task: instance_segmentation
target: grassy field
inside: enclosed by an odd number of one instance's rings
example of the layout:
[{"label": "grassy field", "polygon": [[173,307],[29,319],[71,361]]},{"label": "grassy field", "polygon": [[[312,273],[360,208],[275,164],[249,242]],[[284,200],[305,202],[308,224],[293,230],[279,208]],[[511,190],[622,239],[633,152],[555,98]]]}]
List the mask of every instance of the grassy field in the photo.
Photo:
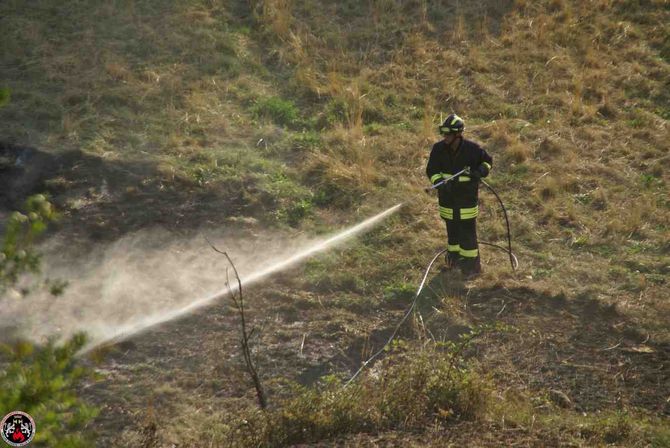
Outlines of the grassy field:
[{"label": "grassy field", "polygon": [[[34,191],[49,193],[63,217],[51,233],[84,248],[158,226],[179,235],[203,228],[244,223],[289,234],[319,234],[351,224],[404,200],[409,203],[397,214],[349,246],[328,252],[248,290],[249,318],[262,329],[254,344],[260,372],[269,392],[270,411],[259,412],[239,354],[236,317],[225,303],[149,331],[99,353],[95,363],[103,379],[85,386],[81,395],[102,409],[92,426],[101,446],[444,446],[670,446],[670,383],[670,197],[668,189],[670,89],[670,9],[664,0],[412,1],[223,0],[71,2],[5,0],[0,6],[0,86],[11,89],[11,102],[0,111],[0,148],[30,147],[35,153],[31,179],[0,195],[3,215]],[[513,274],[503,253],[483,247],[484,274],[474,282],[434,273],[417,311],[389,354],[350,390],[340,385],[390,333],[411,300],[426,263],[446,243],[435,197],[423,194],[425,164],[441,118],[453,111],[465,118],[467,137],[482,143],[495,158],[490,182],[508,206],[520,269]],[[483,192],[479,238],[500,244],[506,238],[503,218],[493,195]],[[11,153],[0,153],[0,176],[11,176]]]}]

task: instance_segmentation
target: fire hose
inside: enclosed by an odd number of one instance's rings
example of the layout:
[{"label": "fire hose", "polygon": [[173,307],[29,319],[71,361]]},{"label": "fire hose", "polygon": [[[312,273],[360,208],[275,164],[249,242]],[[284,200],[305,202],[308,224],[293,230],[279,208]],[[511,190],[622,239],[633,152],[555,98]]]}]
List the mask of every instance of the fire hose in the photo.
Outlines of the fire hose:
[{"label": "fire hose", "polygon": [[404,315],[387,341],[382,347],[367,360],[362,365],[359,369],[345,384],[347,387],[365,368],[365,367],[380,355],[393,340],[401,327],[415,308],[431,269],[433,265],[441,255],[447,251],[447,248],[437,253],[430,262],[425,272],[419,287],[410,306],[407,310]]},{"label": "fire hose", "polygon": [[[373,361],[388,347],[396,336],[402,326],[415,308],[430,272],[434,264],[441,255],[445,253],[448,249],[443,249],[434,256],[428,265],[412,302],[405,313],[384,345],[361,365],[361,366],[349,380],[345,383],[345,387],[355,380],[362,371]],[[508,247],[506,248],[492,243],[479,241],[477,243],[498,248],[508,253],[511,266],[514,271],[518,268],[518,260],[512,250],[510,225],[506,209],[503,202],[493,187],[481,179],[480,180],[494,195],[497,199],[503,212],[506,221]],[[423,189],[428,192],[441,186],[463,174],[469,174],[469,167],[467,167],[457,173],[446,178],[430,187]]]},{"label": "fire hose", "polygon": [[[479,244],[481,244],[500,249],[508,253],[512,270],[516,270],[519,264],[517,258],[513,252],[511,241],[511,233],[509,220],[506,208],[500,197],[493,187],[483,180],[479,179],[493,194],[496,198],[503,212],[506,224],[507,236],[507,249],[499,245],[488,242],[478,241]],[[470,174],[470,168],[466,167],[455,174],[450,176],[431,186],[424,189],[424,191],[428,192],[434,189],[436,189],[455,179],[462,174]]]}]

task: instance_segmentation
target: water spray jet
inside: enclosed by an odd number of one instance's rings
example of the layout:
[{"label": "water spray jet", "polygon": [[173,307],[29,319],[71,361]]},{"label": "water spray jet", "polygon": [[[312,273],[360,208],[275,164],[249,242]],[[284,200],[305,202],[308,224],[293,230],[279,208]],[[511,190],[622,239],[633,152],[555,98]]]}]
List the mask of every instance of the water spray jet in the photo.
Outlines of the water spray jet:
[{"label": "water spray jet", "polygon": [[[268,276],[290,267],[317,253],[324,251],[360,233],[369,229],[397,211],[405,203],[399,203],[376,215],[358,224],[293,255],[282,261],[260,270],[248,276],[241,278],[242,286],[248,286]],[[167,312],[157,313],[147,316],[128,324],[119,326],[109,333],[102,339],[95,340],[84,350],[84,354],[98,346],[122,341],[151,327],[171,320],[194,311],[228,295],[230,291],[227,287],[213,294],[194,301],[189,304]],[[237,285],[230,285],[233,291],[237,290]]]}]

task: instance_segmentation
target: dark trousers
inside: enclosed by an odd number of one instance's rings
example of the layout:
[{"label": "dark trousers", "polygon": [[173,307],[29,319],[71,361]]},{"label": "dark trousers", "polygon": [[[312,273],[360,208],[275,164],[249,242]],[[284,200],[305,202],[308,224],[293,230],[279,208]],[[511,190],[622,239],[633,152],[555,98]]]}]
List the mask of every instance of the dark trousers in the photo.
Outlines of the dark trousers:
[{"label": "dark trousers", "polygon": [[445,219],[448,239],[448,259],[450,263],[455,263],[460,260],[468,270],[479,264],[479,257],[476,227],[476,218],[462,220],[451,220]]}]

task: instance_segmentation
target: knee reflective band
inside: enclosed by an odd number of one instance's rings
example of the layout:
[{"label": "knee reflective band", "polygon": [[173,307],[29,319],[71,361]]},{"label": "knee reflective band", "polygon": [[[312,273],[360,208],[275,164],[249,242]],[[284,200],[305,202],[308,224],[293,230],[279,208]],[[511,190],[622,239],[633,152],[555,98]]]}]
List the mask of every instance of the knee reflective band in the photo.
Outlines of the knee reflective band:
[{"label": "knee reflective band", "polygon": [[460,183],[461,182],[467,182],[471,180],[471,178],[467,176],[462,175],[458,177]]},{"label": "knee reflective band", "polygon": [[476,207],[468,208],[461,208],[460,211],[460,218],[464,220],[467,219],[472,219],[478,216],[478,206],[474,206]]},{"label": "knee reflective band", "polygon": [[460,254],[462,257],[469,258],[476,258],[478,255],[478,249],[466,250],[461,248],[460,250]]},{"label": "knee reflective band", "polygon": [[433,184],[442,178],[442,173],[438,173],[436,174],[432,175],[430,179]]},{"label": "knee reflective band", "polygon": [[445,219],[453,220],[453,209],[439,206],[440,216]]},{"label": "knee reflective band", "polygon": [[[478,216],[478,206],[471,208],[464,208],[460,209],[460,219],[464,220],[468,219],[472,219]],[[440,216],[443,218],[451,220],[454,219],[454,209],[440,206],[439,208]]]},{"label": "knee reflective band", "polygon": [[453,252],[460,253],[461,249],[459,244],[453,245],[449,244],[447,248],[448,253],[449,252]]},{"label": "knee reflective band", "polygon": [[486,166],[486,168],[490,171],[492,167],[491,166],[489,163],[485,162],[483,162],[482,165]]}]

